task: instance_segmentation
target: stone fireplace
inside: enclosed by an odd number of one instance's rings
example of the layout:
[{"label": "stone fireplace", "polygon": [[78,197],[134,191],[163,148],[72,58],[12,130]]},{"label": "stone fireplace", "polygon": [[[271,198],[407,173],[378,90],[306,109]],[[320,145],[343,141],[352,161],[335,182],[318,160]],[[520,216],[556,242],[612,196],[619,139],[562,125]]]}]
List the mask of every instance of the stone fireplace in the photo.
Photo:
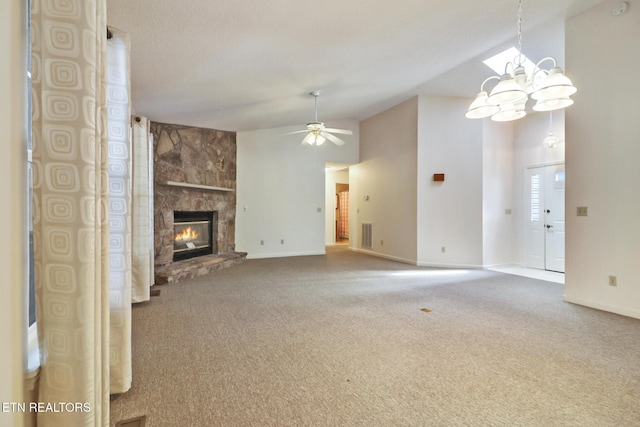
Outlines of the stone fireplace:
[{"label": "stone fireplace", "polygon": [[[150,129],[154,139],[154,252],[156,271],[185,262],[184,255],[202,257],[217,255],[222,256],[235,253],[236,158],[236,133],[216,130],[155,122],[151,122]],[[184,238],[175,239],[182,232],[186,233]],[[200,237],[194,237],[190,232],[195,232]],[[185,231],[191,225],[192,231]],[[180,225],[184,222],[193,223]]]}]

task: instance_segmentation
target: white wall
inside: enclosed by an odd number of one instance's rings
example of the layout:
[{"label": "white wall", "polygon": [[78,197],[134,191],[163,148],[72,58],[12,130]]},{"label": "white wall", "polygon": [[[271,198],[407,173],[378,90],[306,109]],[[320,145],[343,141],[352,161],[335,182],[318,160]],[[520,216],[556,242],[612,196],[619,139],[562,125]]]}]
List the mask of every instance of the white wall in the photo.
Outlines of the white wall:
[{"label": "white wall", "polygon": [[350,237],[352,249],[362,250],[360,233],[362,223],[373,223],[373,249],[365,250],[404,262],[415,263],[417,259],[416,237],[417,233],[416,217],[417,149],[418,98],[416,97],[360,122],[360,163],[350,168],[350,213],[355,229]]},{"label": "white wall", "polygon": [[[554,111],[553,132],[563,140],[557,147],[550,149],[543,146],[542,141],[549,131],[549,113],[530,113],[524,118],[515,122],[499,123],[488,120],[469,120],[463,117],[470,101],[443,97],[420,97],[420,108],[418,162],[418,244],[419,264],[439,266],[486,267],[524,263],[524,237],[526,198],[524,191],[524,174],[526,167],[564,162],[564,111]],[[445,183],[437,183],[432,181],[432,173],[445,173]]]},{"label": "white wall", "polygon": [[305,125],[237,133],[237,203],[236,226],[236,250],[248,253],[248,258],[257,258],[325,254],[325,163],[330,162],[352,164],[358,162],[359,140],[358,122],[349,120],[326,123],[330,127],[350,129],[354,132],[353,136],[344,135],[345,145],[337,146],[329,142],[319,147],[299,144],[305,134],[283,135],[289,132],[303,129]]},{"label": "white wall", "polygon": [[[336,241],[336,199],[335,194],[336,184],[349,184],[349,168],[345,168],[340,170],[330,170],[326,172],[325,181],[325,245],[333,245]],[[351,233],[351,226],[349,231]]]},{"label": "white wall", "polygon": [[[418,188],[418,264],[455,267],[482,267],[482,122],[466,119],[464,115],[468,107],[467,99],[444,97],[421,97],[419,103],[419,139],[417,184]],[[445,182],[433,182],[433,173],[445,173]]]},{"label": "white wall", "polygon": [[521,209],[516,206],[514,198],[514,189],[517,185],[514,170],[514,126],[512,122],[504,123],[495,122],[489,119],[483,119],[483,161],[482,215],[483,239],[483,263],[484,267],[514,264],[517,259],[514,255],[516,243],[514,237],[516,229],[516,218],[520,213]]},{"label": "white wall", "polygon": [[[640,126],[637,101],[640,90],[640,0],[631,0],[628,14],[618,17],[612,16],[611,9],[620,2],[613,0],[604,3],[568,21],[566,27],[566,54],[567,70],[579,91],[573,96],[575,104],[566,111],[566,173],[567,249],[565,300],[634,317],[640,318]],[[576,217],[577,206],[588,207],[588,217]],[[608,275],[617,275],[618,286],[608,286]]]},{"label": "white wall", "polygon": [[[0,209],[0,228],[5,240],[12,244],[0,246],[0,269],[3,278],[0,282],[0,343],[0,402],[24,402],[23,390],[26,322],[25,305],[25,288],[27,269],[27,251],[28,235],[26,231],[25,206],[26,188],[25,101],[26,97],[25,86],[26,71],[25,10],[22,0],[8,0],[0,3],[0,135],[3,147],[3,156],[0,156],[0,194],[5,202],[3,209]],[[24,422],[20,413],[0,412],[0,426],[22,426]]]}]

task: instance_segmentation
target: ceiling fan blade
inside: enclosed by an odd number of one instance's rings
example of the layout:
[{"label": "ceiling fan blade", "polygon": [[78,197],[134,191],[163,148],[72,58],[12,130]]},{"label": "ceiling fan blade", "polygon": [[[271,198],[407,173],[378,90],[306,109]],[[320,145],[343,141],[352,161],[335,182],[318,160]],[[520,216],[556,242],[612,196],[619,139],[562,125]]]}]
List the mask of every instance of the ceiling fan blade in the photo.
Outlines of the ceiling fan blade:
[{"label": "ceiling fan blade", "polygon": [[327,132],[321,132],[321,135],[330,141],[339,146],[345,144],[345,141],[341,140],[341,139]]},{"label": "ceiling fan blade", "polygon": [[324,131],[341,134],[353,135],[353,132],[350,130],[342,129],[328,128],[324,128]]},{"label": "ceiling fan blade", "polygon": [[307,129],[303,130],[295,131],[283,134],[283,136],[286,135],[299,134],[297,133],[310,132]]}]

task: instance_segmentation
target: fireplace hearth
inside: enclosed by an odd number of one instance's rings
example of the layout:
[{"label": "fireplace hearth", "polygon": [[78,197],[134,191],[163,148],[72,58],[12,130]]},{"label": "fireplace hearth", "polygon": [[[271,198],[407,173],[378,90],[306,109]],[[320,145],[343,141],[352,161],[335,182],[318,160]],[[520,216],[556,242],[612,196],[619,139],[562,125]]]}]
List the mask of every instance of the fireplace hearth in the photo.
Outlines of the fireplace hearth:
[{"label": "fireplace hearth", "polygon": [[174,262],[217,253],[217,246],[215,236],[217,236],[217,212],[213,211],[174,211],[174,229],[173,260]]}]

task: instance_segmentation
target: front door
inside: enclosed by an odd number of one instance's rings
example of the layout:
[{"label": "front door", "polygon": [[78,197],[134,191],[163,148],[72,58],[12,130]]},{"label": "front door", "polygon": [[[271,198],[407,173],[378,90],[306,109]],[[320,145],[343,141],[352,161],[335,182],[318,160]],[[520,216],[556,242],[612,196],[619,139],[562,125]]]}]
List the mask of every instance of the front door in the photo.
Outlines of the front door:
[{"label": "front door", "polygon": [[565,214],[564,210],[565,176],[564,164],[539,167],[527,168],[527,193],[529,197],[526,236],[526,263],[527,267],[560,272],[565,272]]}]

